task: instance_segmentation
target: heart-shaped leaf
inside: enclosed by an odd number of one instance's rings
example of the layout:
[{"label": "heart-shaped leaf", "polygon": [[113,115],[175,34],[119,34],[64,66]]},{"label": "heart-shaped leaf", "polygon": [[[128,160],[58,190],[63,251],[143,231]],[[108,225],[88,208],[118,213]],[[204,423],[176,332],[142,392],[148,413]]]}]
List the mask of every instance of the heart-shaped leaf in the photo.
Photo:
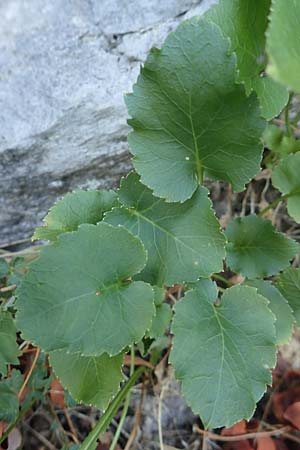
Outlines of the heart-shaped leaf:
[{"label": "heart-shaped leaf", "polygon": [[99,355],[105,352],[116,356],[124,347],[140,340],[151,325],[151,320],[154,312],[152,287],[142,282],[132,282],[130,278],[144,268],[146,261],[146,254],[141,242],[123,227],[115,227],[102,222],[97,225],[81,225],[77,232],[62,234],[55,243],[43,249],[39,258],[32,263],[29,272],[25,277],[18,294],[18,323],[25,339],[36,343],[46,351],[64,349],[71,353],[81,353],[89,356]]}]

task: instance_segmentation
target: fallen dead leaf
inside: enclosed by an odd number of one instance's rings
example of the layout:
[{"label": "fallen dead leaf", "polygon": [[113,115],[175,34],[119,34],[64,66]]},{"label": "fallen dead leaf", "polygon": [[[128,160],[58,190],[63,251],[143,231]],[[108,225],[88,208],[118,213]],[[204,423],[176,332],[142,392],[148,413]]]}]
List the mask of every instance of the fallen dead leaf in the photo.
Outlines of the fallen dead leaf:
[{"label": "fallen dead leaf", "polygon": [[226,428],[223,428],[221,432],[221,435],[227,436],[231,436],[238,435],[246,433],[247,429],[247,425],[245,420],[243,420],[239,422],[230,427]]},{"label": "fallen dead leaf", "polygon": [[14,428],[14,430],[9,434],[8,439],[8,445],[7,450],[17,450],[21,448],[22,442],[22,437],[20,431],[17,429],[19,428]]},{"label": "fallen dead leaf", "polygon": [[64,389],[60,382],[56,377],[51,383],[49,392],[51,401],[53,405],[61,408],[65,408],[66,406],[64,398]]},{"label": "fallen dead leaf", "polygon": [[288,407],[285,411],[284,414],[284,418],[290,422],[296,429],[300,430],[300,401],[296,402],[295,402],[289,406]]},{"label": "fallen dead leaf", "polygon": [[276,450],[276,444],[273,438],[271,437],[259,437],[257,440],[257,450]]}]

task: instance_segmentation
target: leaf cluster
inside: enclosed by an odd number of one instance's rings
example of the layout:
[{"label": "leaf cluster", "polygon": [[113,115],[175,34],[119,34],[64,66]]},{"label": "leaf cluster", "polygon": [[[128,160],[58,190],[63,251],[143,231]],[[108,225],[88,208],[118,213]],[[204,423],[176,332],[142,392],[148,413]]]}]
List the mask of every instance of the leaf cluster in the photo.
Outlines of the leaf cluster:
[{"label": "leaf cluster", "polygon": [[[295,22],[300,15],[300,5],[291,0],[252,0],[222,0],[203,17],[187,20],[168,36],[161,49],[151,49],[131,94],[125,96],[131,130],[128,140],[135,170],[122,180],[117,192],[102,190],[80,190],[68,194],[51,208],[42,226],[35,231],[34,239],[50,240],[30,267],[17,291],[17,301],[13,311],[0,310],[0,373],[6,376],[6,364],[17,364],[16,329],[21,330],[23,338],[47,351],[54,372],[76,400],[105,409],[118,390],[123,379],[122,368],[124,356],[135,343],[141,349],[147,340],[154,341],[164,334],[173,315],[171,332],[174,336],[170,359],[188,402],[207,428],[229,426],[243,418],[249,419],[271,380],[271,369],[275,366],[277,346],[290,340],[295,322],[300,327],[300,270],[290,266],[299,251],[299,244],[276,229],[272,222],[264,218],[265,212],[234,218],[223,231],[214,212],[207,188],[203,185],[208,179],[228,182],[237,193],[258,174],[263,161],[263,138],[270,151],[262,164],[271,171],[272,184],[283,194],[278,201],[287,199],[288,214],[296,221],[300,221],[300,154],[289,123],[290,88],[299,93],[299,27]],[[244,277],[240,284],[221,291],[211,279],[225,268]],[[185,295],[172,309],[165,301],[165,289],[176,284],[182,285]],[[286,107],[286,129],[277,128],[272,120]],[[10,379],[0,381],[4,401],[13,394]],[[1,262],[0,277],[6,277],[7,267]],[[283,139],[293,143],[288,150],[282,148]]]}]

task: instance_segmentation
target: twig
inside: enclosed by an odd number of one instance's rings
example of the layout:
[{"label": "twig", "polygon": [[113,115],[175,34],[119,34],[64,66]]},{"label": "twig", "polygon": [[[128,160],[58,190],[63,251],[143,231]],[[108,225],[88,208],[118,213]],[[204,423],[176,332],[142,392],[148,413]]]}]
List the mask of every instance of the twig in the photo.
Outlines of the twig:
[{"label": "twig", "polygon": [[18,399],[20,400],[30,378],[34,369],[41,351],[40,348],[37,348],[35,356],[29,371],[26,376],[22,386],[18,394]]},{"label": "twig", "polygon": [[260,211],[258,215],[259,217],[263,217],[270,209],[272,209],[284,200],[291,196],[291,194],[286,194],[279,197],[272,202],[265,208],[261,211]]},{"label": "twig", "polygon": [[27,239],[22,239],[14,241],[7,243],[1,245],[1,249],[17,245],[29,242],[31,242],[31,238],[25,238]]},{"label": "twig", "polygon": [[171,299],[173,304],[177,304],[175,303],[179,300],[177,299],[170,293],[168,295],[168,299],[169,297]]},{"label": "twig", "polygon": [[247,433],[240,435],[228,436],[224,436],[213,433],[203,430],[198,427],[194,427],[195,431],[208,438],[212,440],[220,441],[225,442],[231,442],[244,440],[251,439],[255,439],[261,437],[267,437],[285,434],[288,429],[289,431],[289,427],[284,427],[274,430],[262,432],[257,432]]},{"label": "twig", "polygon": [[3,293],[13,291],[17,286],[16,284],[12,284],[14,285],[7,286],[0,289],[0,292]]},{"label": "twig", "polygon": [[[150,362],[145,360],[140,357],[136,356],[134,361],[134,365],[137,366],[143,366],[147,367],[151,369],[154,369],[154,367]],[[129,355],[125,355],[124,362],[124,363],[126,366],[130,366],[131,364],[131,356]]]},{"label": "twig", "polygon": [[207,450],[207,443],[206,436],[207,434],[205,430],[204,431],[204,432],[202,436],[202,450]]},{"label": "twig", "polygon": [[[282,435],[283,437],[299,444],[300,444],[300,438],[297,437],[287,431],[286,431],[282,433]],[[261,421],[261,423],[264,427],[268,429],[276,431],[274,430],[278,429],[277,430],[279,429],[274,426],[273,426]],[[289,427],[288,430],[290,430]]]},{"label": "twig", "polygon": [[24,423],[25,428],[27,428],[29,432],[33,434],[42,444],[50,450],[57,450],[51,442],[40,433],[38,432],[29,425],[26,423]]},{"label": "twig", "polygon": [[130,450],[130,448],[134,441],[136,437],[139,426],[141,420],[142,412],[142,407],[144,399],[144,390],[145,392],[144,381],[142,385],[142,390],[139,404],[138,408],[135,414],[135,422],[124,450]]},{"label": "twig", "polygon": [[157,418],[158,426],[159,442],[160,446],[160,450],[165,450],[163,442],[162,422],[162,410],[163,398],[165,387],[166,386],[163,386],[159,397],[158,408],[158,414]]},{"label": "twig", "polygon": [[71,436],[73,440],[76,444],[79,444],[80,442],[77,436],[77,433],[74,426],[67,409],[65,407],[63,410],[69,427],[71,432]]}]

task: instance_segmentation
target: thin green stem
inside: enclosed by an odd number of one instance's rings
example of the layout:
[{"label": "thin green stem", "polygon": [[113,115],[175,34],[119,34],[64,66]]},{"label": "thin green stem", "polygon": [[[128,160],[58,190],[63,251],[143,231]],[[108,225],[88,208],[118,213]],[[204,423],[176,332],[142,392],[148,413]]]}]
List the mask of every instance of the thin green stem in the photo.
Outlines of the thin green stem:
[{"label": "thin green stem", "polygon": [[220,275],[215,273],[214,275],[213,273],[213,278],[215,278],[215,279],[220,281],[226,285],[228,287],[232,287],[233,285],[234,284],[229,281],[229,280],[224,277]]},{"label": "thin green stem", "polygon": [[110,404],[106,411],[100,419],[94,428],[89,434],[80,447],[79,450],[92,450],[94,449],[100,435],[102,433],[106,430],[129,392],[140,376],[146,369],[145,367],[141,366],[131,376],[127,382],[119,392]]},{"label": "thin green stem", "polygon": [[292,120],[292,125],[295,127],[297,127],[297,125],[300,119],[300,112],[298,112],[295,117],[293,121]]},{"label": "thin green stem", "polygon": [[280,203],[291,196],[291,193],[283,195],[280,197],[279,197],[269,204],[268,206],[258,213],[259,218],[260,217],[263,217],[267,212],[275,207]]},{"label": "thin green stem", "polygon": [[289,108],[293,98],[294,94],[294,92],[291,92],[289,96],[289,99],[287,104],[285,108],[285,124],[287,136],[292,136],[292,133],[290,121]]},{"label": "thin green stem", "polygon": [[[109,450],[114,450],[118,442],[124,423],[125,419],[127,415],[130,402],[131,395],[131,391],[130,389],[126,397],[123,410],[120,419],[117,429],[112,442],[109,448]],[[130,375],[131,377],[134,372],[134,365],[135,357],[134,348],[134,344],[132,344],[131,349],[130,370]]]}]

